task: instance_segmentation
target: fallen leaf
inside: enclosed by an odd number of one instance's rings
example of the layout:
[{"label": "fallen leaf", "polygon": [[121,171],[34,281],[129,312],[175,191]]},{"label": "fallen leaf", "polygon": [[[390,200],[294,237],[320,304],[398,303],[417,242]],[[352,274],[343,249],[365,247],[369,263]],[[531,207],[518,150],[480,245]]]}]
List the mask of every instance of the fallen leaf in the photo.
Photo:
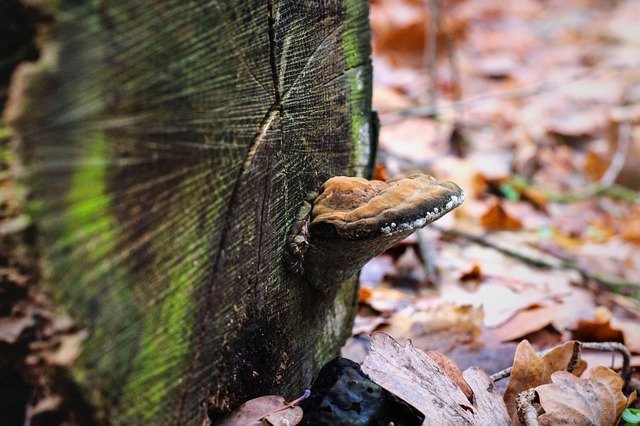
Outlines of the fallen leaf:
[{"label": "fallen leaf", "polygon": [[399,339],[410,339],[415,346],[419,348],[447,352],[460,344],[473,342],[480,333],[483,319],[482,307],[460,306],[450,303],[446,303],[423,311],[415,311],[408,309],[398,312],[389,319],[389,325],[382,325],[379,330],[389,334]]},{"label": "fallen leaf", "polygon": [[619,330],[611,327],[612,313],[605,307],[600,306],[595,309],[593,320],[588,320],[582,319],[578,320],[577,327],[571,331],[573,340],[603,342],[609,341],[622,342],[624,341],[623,333]]},{"label": "fallen leaf", "polygon": [[563,142],[571,144],[575,144],[580,142],[591,134],[605,127],[607,123],[607,116],[605,112],[600,110],[586,110],[582,111],[578,110],[554,118],[552,124],[548,130],[550,134],[557,137]]},{"label": "fallen leaf", "polygon": [[365,293],[362,292],[360,294],[361,301],[366,299],[372,295],[365,291],[369,290],[367,286],[371,287],[376,286],[383,280],[385,276],[395,271],[394,260],[391,256],[384,254],[383,255],[377,256],[372,259],[364,265],[359,275],[359,281]]},{"label": "fallen leaf", "polygon": [[546,211],[546,207],[548,203],[548,196],[546,192],[541,189],[531,187],[522,189],[521,194],[522,198],[528,201],[541,211]]},{"label": "fallen leaf", "polygon": [[486,210],[480,219],[482,226],[491,230],[517,230],[522,229],[523,226],[520,220],[509,215],[505,210],[501,202],[497,199],[493,199],[488,205]]},{"label": "fallen leaf", "polygon": [[485,57],[481,59],[477,65],[479,74],[484,77],[497,80],[509,78],[513,74],[517,67],[517,63],[513,58],[506,56],[496,56]]},{"label": "fallen leaf", "polygon": [[501,342],[508,342],[522,337],[530,333],[540,330],[553,322],[556,315],[567,309],[567,306],[563,304],[554,304],[556,305],[535,307],[525,310],[519,312],[507,322],[492,330],[491,333]]},{"label": "fallen leaf", "polygon": [[372,348],[362,367],[363,371],[384,388],[413,406],[425,415],[425,424],[509,425],[509,419],[506,409],[498,391],[486,373],[476,367],[470,368],[463,373],[463,377],[472,389],[474,396],[474,403],[470,402],[462,391],[431,358],[408,342],[403,346],[386,334],[377,333],[372,336]]},{"label": "fallen leaf", "polygon": [[364,361],[365,356],[369,353],[370,347],[370,340],[368,336],[352,336],[354,337],[349,337],[343,346],[340,351],[340,356],[351,360],[360,364]]},{"label": "fallen leaf", "polygon": [[381,325],[387,323],[387,319],[383,317],[378,315],[374,316],[370,316],[356,315],[352,329],[352,335],[364,334],[368,335]]},{"label": "fallen leaf", "polygon": [[631,352],[636,353],[640,353],[640,327],[637,320],[624,319],[620,319],[614,318],[612,321],[612,327],[615,329],[621,330],[623,337],[623,341],[625,345]]},{"label": "fallen leaf", "polygon": [[624,410],[622,415],[622,419],[627,423],[630,425],[634,426],[640,424],[640,409],[629,408],[625,410]]},{"label": "fallen leaf", "polygon": [[396,312],[412,304],[416,297],[402,291],[385,287],[377,287],[375,288],[369,288],[369,293],[365,294],[366,298],[363,302],[377,312],[386,313],[391,313]]},{"label": "fallen leaf", "polygon": [[[60,336],[58,343],[53,349],[45,349],[42,354],[42,358],[50,365],[67,367],[72,365],[79,356],[81,352],[81,345],[88,336],[88,330],[82,330],[76,333]],[[31,344],[32,348],[37,348],[36,342]]]},{"label": "fallen leaf", "polygon": [[576,425],[617,425],[623,410],[628,406],[628,400],[622,392],[624,382],[618,374],[608,368],[599,366],[592,370],[588,379],[579,378],[570,373],[563,371],[557,371],[551,375],[552,384],[544,384],[535,388],[539,396],[541,405],[546,412],[538,418],[541,425],[571,424]]},{"label": "fallen leaf", "polygon": [[[372,107],[380,113],[411,107],[411,101],[397,91],[382,84],[375,84],[374,87],[372,101]],[[386,181],[388,179],[380,179],[377,177],[375,172],[373,178]],[[376,166],[376,173],[377,171],[377,164]]]},{"label": "fallen leaf", "polygon": [[442,353],[431,350],[424,351],[443,371],[463,392],[467,398],[471,401],[473,400],[473,392],[471,388],[464,379],[462,372],[454,362]]},{"label": "fallen leaf", "polygon": [[[519,425],[520,423],[517,417],[515,401],[517,395],[521,392],[528,389],[534,388],[540,385],[549,383],[554,372],[566,369],[571,358],[573,350],[574,342],[570,341],[561,346],[556,347],[548,353],[541,357],[537,355],[533,348],[527,340],[523,340],[517,347],[513,367],[508,385],[504,395],[504,400],[509,414],[514,424]],[[586,363],[581,359],[572,374],[579,375],[586,369]]]},{"label": "fallen leaf", "polygon": [[303,411],[299,406],[290,407],[282,396],[270,395],[256,398],[243,403],[238,409],[221,420],[218,424],[220,426],[253,426],[264,426],[263,418],[267,425],[282,426],[286,425],[293,426],[298,424],[303,419]]},{"label": "fallen leaf", "polygon": [[640,218],[635,218],[633,219],[629,219],[625,225],[621,236],[626,240],[640,245]]},{"label": "fallen leaf", "polygon": [[15,343],[26,330],[34,326],[35,321],[31,316],[17,317],[9,316],[11,317],[6,317],[0,318],[0,342],[11,344]]},{"label": "fallen leaf", "polygon": [[474,263],[470,269],[466,271],[463,271],[460,277],[461,282],[462,281],[467,281],[471,280],[476,281],[482,281],[483,277],[483,275],[479,264],[475,263]]}]

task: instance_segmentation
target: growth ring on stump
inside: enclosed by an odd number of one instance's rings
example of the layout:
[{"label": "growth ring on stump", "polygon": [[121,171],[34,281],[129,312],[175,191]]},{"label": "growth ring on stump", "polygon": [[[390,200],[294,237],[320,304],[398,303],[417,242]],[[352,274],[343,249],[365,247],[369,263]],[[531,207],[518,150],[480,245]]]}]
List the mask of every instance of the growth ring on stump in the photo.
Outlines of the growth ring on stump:
[{"label": "growth ring on stump", "polygon": [[356,0],[305,2],[289,0],[211,2],[194,0],[88,2],[66,0],[40,2],[40,59],[36,62],[22,64],[15,73],[4,117],[11,124],[19,156],[19,174],[27,193],[27,206],[37,228],[47,277],[42,285],[59,307],[89,331],[80,356],[69,372],[100,418],[111,423],[200,423],[208,410],[223,411],[257,395],[277,393],[290,399],[302,391],[322,364],[333,356],[348,335],[356,301],[356,282],[347,279],[331,297],[323,296],[283,266],[288,230],[306,194],[334,175],[363,175],[371,160],[370,119],[371,75],[367,3]]}]

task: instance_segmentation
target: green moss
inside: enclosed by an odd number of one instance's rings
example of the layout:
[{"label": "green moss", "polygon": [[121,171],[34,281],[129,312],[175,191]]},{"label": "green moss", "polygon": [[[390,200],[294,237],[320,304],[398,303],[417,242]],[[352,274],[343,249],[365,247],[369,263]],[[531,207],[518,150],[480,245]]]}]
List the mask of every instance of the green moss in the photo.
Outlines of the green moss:
[{"label": "green moss", "polygon": [[345,0],[345,30],[343,34],[343,47],[347,69],[346,74],[348,89],[348,97],[350,132],[352,143],[350,162],[350,173],[361,176],[367,174],[366,167],[369,161],[371,146],[371,125],[370,121],[371,101],[371,71],[369,59],[370,51],[370,38],[368,29],[366,8],[368,7],[366,2]]}]

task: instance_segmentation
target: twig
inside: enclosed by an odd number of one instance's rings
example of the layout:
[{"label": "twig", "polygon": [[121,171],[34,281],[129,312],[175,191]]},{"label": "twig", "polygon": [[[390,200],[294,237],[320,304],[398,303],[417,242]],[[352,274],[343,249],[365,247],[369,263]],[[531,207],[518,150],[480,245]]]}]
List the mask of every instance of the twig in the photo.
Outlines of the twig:
[{"label": "twig", "polygon": [[[603,66],[577,72],[567,78],[544,82],[531,86],[518,89],[484,94],[453,102],[448,103],[449,106],[454,108],[461,107],[468,108],[482,103],[485,101],[494,99],[515,100],[529,97],[558,89],[566,84],[604,72],[612,71],[619,72],[640,68],[640,63],[636,62],[632,63],[625,62],[616,64]],[[437,109],[430,106],[423,106],[404,109],[386,113],[381,118],[382,123],[386,124],[408,117],[432,117],[437,115]]]},{"label": "twig", "polygon": [[[459,90],[455,91],[454,101],[459,101],[463,98],[462,85],[462,81],[458,56],[455,49],[455,45],[453,37],[450,32],[445,30],[444,33],[451,75],[451,79]],[[458,119],[462,121],[462,113],[465,106],[461,103],[455,106],[455,107],[459,115]]]},{"label": "twig", "polygon": [[572,354],[568,364],[565,370],[571,373],[572,373],[578,364],[580,360],[581,350],[582,345],[579,341],[575,341],[572,348]]},{"label": "twig", "polygon": [[538,426],[539,424],[537,420],[537,410],[532,404],[538,401],[538,395],[534,389],[528,389],[521,392],[516,396],[516,407],[518,418],[523,425],[528,426]]},{"label": "twig", "polygon": [[437,61],[438,39],[438,33],[440,29],[441,13],[440,0],[427,0],[429,4],[430,14],[430,21],[427,30],[426,38],[427,48],[425,56],[426,67],[428,71],[430,80],[429,85],[428,97],[427,101],[432,109],[437,112]]},{"label": "twig", "polygon": [[296,399],[290,402],[286,402],[284,403],[285,405],[270,412],[266,414],[260,418],[261,421],[272,414],[292,408],[296,407],[301,402],[306,399],[311,395],[311,391],[308,389],[306,389],[303,394],[303,395]]},{"label": "twig", "polygon": [[630,365],[631,355],[627,347],[621,343],[617,342],[583,342],[581,344],[583,348],[598,351],[617,352],[623,356],[623,364],[620,371],[620,375],[625,384],[624,388],[625,392],[629,390],[629,386],[631,377],[631,369]]},{"label": "twig", "polygon": [[289,407],[294,407],[298,405],[299,405],[299,403],[307,399],[311,395],[311,391],[308,389],[306,389],[303,393],[303,395],[296,399],[290,402],[286,403]]},{"label": "twig", "polygon": [[435,258],[435,252],[430,244],[426,241],[422,232],[418,232],[417,234],[418,249],[419,249],[426,275],[427,281],[432,284],[436,284],[438,281]]},{"label": "twig", "polygon": [[559,262],[553,262],[528,255],[499,245],[486,239],[484,236],[474,235],[459,230],[451,229],[445,229],[432,223],[431,227],[438,230],[448,236],[462,238],[485,247],[491,248],[508,256],[515,258],[533,266],[546,269],[560,269],[573,270],[577,272],[585,279],[596,283],[611,291],[618,292],[631,288],[635,289],[640,288],[640,282],[628,280],[623,278],[594,273],[589,271],[570,260],[559,259]]},{"label": "twig", "polygon": [[596,196],[605,195],[613,198],[638,204],[640,201],[640,196],[637,192],[623,186],[615,184],[609,185],[602,185],[601,183],[597,182],[571,192],[559,194],[545,191],[548,200],[554,202],[566,204]]}]

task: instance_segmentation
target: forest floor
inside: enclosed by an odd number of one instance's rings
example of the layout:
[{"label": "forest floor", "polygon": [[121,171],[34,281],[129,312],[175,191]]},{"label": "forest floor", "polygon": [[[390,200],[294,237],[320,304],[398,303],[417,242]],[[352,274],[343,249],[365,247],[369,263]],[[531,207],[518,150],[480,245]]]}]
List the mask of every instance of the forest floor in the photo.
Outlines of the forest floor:
[{"label": "forest floor", "polygon": [[[415,347],[443,352],[462,369],[477,365],[491,374],[512,366],[518,341],[528,340],[537,351],[574,339],[584,342],[621,342],[632,352],[631,366],[637,374],[640,363],[640,59],[640,1],[589,1],[481,0],[445,1],[438,11],[437,1],[391,0],[372,2],[371,19],[373,36],[374,104],[381,121],[378,164],[375,178],[386,179],[420,170],[457,183],[466,191],[466,201],[460,208],[367,264],[362,272],[359,311],[352,334],[341,355],[361,363],[370,349],[370,333],[380,330],[402,343],[409,339]],[[619,369],[623,359],[608,352],[584,350],[582,356],[591,368],[599,364]]]}]

